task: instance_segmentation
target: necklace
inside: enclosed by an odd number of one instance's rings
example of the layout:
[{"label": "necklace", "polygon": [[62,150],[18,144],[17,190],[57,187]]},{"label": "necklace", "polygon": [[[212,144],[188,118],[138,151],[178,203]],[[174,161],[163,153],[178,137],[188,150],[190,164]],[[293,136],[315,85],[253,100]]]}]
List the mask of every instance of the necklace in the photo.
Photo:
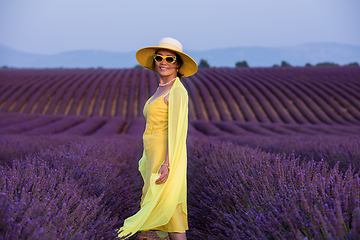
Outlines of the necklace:
[{"label": "necklace", "polygon": [[167,85],[175,80],[177,78],[175,78],[166,83],[162,84],[159,83],[159,87],[162,87]]}]

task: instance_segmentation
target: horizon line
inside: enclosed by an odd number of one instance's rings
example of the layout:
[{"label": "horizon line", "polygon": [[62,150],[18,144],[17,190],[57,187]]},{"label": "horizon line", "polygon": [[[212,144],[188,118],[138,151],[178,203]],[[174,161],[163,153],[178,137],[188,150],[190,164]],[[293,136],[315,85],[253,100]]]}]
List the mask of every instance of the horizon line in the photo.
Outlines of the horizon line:
[{"label": "horizon line", "polygon": [[[331,44],[346,45],[354,47],[360,47],[360,45],[356,45],[352,44],[335,42],[307,42],[305,43],[296,44],[292,45],[274,46],[271,47],[267,46],[260,46],[256,45],[252,46],[243,46],[225,47],[221,47],[202,50],[188,49],[186,49],[186,52],[203,52],[217,50],[233,49],[238,48],[281,48],[294,47],[309,44]],[[55,53],[38,53],[25,51],[14,48],[0,43],[0,47],[4,47],[10,49],[10,50],[28,54],[41,55],[50,56],[55,55],[72,52],[85,51],[95,51],[111,53],[132,53],[137,51],[138,50],[122,51],[116,51],[97,49],[81,49],[67,50]]]}]

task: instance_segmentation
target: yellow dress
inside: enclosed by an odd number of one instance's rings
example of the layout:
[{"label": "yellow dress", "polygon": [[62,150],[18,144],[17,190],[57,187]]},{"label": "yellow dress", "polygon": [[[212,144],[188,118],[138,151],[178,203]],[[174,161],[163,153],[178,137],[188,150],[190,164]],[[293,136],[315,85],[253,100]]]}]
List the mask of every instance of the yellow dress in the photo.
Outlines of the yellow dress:
[{"label": "yellow dress", "polygon": [[[187,203],[186,168],[187,164],[186,143],[188,120],[188,98],[187,91],[177,77],[169,93],[169,105],[165,104],[164,97],[166,93],[155,99],[150,98],[145,104],[143,112],[146,119],[146,127],[143,137],[144,150],[142,158],[139,161],[139,170],[143,178],[144,182],[141,201],[141,208],[136,214],[126,219],[119,235],[121,237],[134,234],[138,231],[143,231],[156,230],[159,236],[163,238],[167,236],[169,232],[184,232],[188,230],[187,213]],[[160,175],[158,171],[165,159],[167,146],[168,146],[170,171],[168,178],[164,184],[156,185],[155,182]]]}]

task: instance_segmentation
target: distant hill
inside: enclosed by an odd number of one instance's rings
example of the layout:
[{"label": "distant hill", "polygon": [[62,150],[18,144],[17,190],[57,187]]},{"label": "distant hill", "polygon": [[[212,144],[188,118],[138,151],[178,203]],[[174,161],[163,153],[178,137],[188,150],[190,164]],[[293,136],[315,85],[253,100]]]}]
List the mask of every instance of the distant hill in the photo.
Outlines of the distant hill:
[{"label": "distant hill", "polygon": [[321,62],[333,62],[342,65],[347,64],[350,62],[356,62],[360,63],[360,46],[355,46],[343,44],[331,43],[308,43],[299,45],[287,47],[275,47],[271,48],[267,47],[241,47],[222,49],[217,49],[205,51],[199,51],[189,52],[190,55],[194,57],[197,61],[201,58],[206,59],[211,66],[229,66],[233,67],[237,61],[246,60],[250,67],[265,67],[272,66],[275,64],[281,64],[281,61],[285,61],[294,66],[303,66],[307,63],[315,64]]},{"label": "distant hill", "polygon": [[[360,63],[360,46],[334,43],[309,43],[287,47],[239,47],[201,51],[184,50],[198,62],[202,59],[206,59],[210,66],[221,67],[234,67],[236,62],[246,60],[250,67],[269,67],[275,64],[280,64],[282,60],[289,63],[293,66],[303,66],[307,63],[315,64],[322,62],[333,62],[342,65],[352,62],[356,62]],[[3,66],[25,68],[57,68],[61,67],[68,68],[95,68],[99,67],[110,68],[133,68],[137,63],[135,57],[135,51],[127,52],[111,52],[96,50],[83,50],[64,52],[52,55],[44,55],[27,53],[15,50],[6,46],[0,45],[0,67]]]}]

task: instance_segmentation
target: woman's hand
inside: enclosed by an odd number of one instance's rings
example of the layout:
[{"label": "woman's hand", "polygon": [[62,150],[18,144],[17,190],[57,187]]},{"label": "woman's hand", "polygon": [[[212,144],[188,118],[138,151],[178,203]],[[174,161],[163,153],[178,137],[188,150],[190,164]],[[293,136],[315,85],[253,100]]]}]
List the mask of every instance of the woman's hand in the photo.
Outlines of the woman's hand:
[{"label": "woman's hand", "polygon": [[157,185],[165,183],[168,177],[169,170],[167,166],[165,165],[161,165],[160,169],[159,169],[158,173],[162,175],[154,182],[157,184]]}]

